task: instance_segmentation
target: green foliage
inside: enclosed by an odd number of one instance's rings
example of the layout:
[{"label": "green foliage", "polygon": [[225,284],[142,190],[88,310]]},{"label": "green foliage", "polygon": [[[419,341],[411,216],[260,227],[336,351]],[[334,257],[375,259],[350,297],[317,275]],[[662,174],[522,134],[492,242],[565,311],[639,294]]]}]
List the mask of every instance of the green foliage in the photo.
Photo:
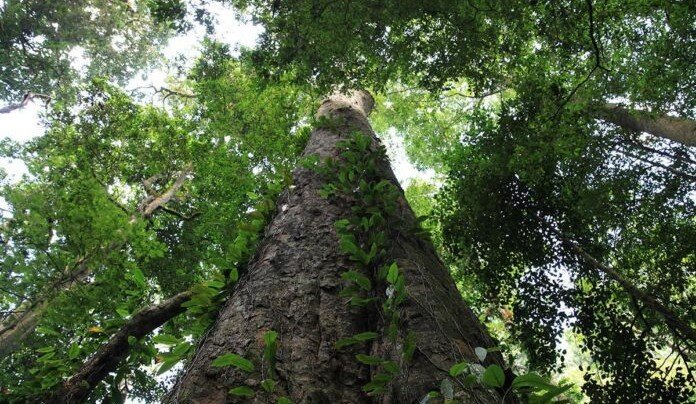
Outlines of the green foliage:
[{"label": "green foliage", "polygon": [[[191,355],[192,347],[214,317],[220,303],[241,276],[275,207],[274,200],[306,141],[313,104],[307,90],[317,94],[344,84],[386,90],[378,96],[374,128],[402,140],[413,163],[447,177],[434,207],[432,184],[413,182],[405,191],[417,214],[425,217],[412,232],[435,239],[467,300],[504,336],[503,349],[521,347],[530,367],[546,374],[563,367],[559,340],[571,326],[591,363],[583,388],[593,401],[684,401],[693,394],[693,341],[686,341],[645,304],[608,279],[560,238],[559,233],[679,314],[692,327],[696,322],[694,187],[696,157],[690,149],[599,122],[605,102],[621,102],[657,114],[669,113],[688,118],[696,117],[694,2],[592,1],[349,2],[232,0],[266,27],[259,47],[235,61],[226,45],[204,40],[202,55],[178,86],[186,92],[166,98],[163,109],[139,104],[116,86],[156,59],[167,37],[190,28],[188,9],[199,23],[212,27],[203,3],[178,0],[80,1],[9,1],[2,3],[0,99],[18,101],[25,92],[46,93],[59,101],[47,117],[48,134],[25,144],[0,143],[0,155],[25,161],[30,174],[17,183],[2,183],[0,310],[3,321],[13,318],[15,309],[45,301],[40,323],[11,356],[0,359],[0,385],[10,401],[37,401],[38,395],[61,382],[142,307],[186,289],[194,293],[184,316],[167,323],[159,335],[131,341],[131,356],[93,393],[92,400],[118,399],[122,384],[131,387],[130,396],[154,402],[162,389],[145,369],[157,359],[163,373]],[[337,341],[338,349],[379,338],[395,339],[406,280],[397,263],[385,261],[389,228],[398,189],[380,176],[375,157],[384,153],[369,137],[358,135],[343,143],[340,161],[302,160],[331,178],[321,195],[356,200],[353,216],[336,222],[342,250],[354,265],[341,292],[354,306],[381,305],[389,335],[368,332]],[[511,389],[528,395],[528,402],[547,402],[567,390],[523,370]],[[396,372],[395,363],[364,355],[362,359],[385,369],[364,388],[371,394],[382,392]],[[146,204],[175,186],[179,177],[185,179],[165,205],[143,215]],[[273,370],[277,337],[270,331],[264,335],[264,359]],[[466,384],[479,382],[464,364],[455,364],[449,374]],[[403,360],[408,363],[417,348],[412,333],[403,339]],[[485,385],[501,387],[499,370],[488,367]],[[69,59],[82,50],[87,66],[79,72]],[[443,379],[439,395],[452,401],[451,380]],[[317,126],[332,130],[343,123],[321,119]],[[244,385],[235,392],[247,397],[250,389]],[[273,390],[271,378],[266,378],[265,391]],[[314,85],[310,91],[296,82]]]},{"label": "green foliage", "polygon": [[212,361],[212,366],[217,367],[222,367],[233,366],[237,368],[246,372],[254,372],[254,367],[253,363],[246,359],[236,354],[229,353],[219,356]]},{"label": "green foliage", "polygon": [[254,390],[246,386],[240,386],[229,390],[229,394],[236,396],[245,397],[250,398],[255,396],[255,394]]},{"label": "green foliage", "polygon": [[[158,15],[158,9],[162,9],[164,1],[145,0],[114,2],[102,0],[68,0],[57,3],[39,0],[21,1],[10,0],[2,4],[2,30],[0,34],[0,83],[0,99],[12,102],[19,102],[24,94],[29,92],[49,95],[61,102],[72,101],[78,93],[78,85],[86,78],[105,76],[124,83],[136,71],[156,62],[167,39],[175,33],[169,26],[182,24],[185,13],[171,14],[167,17]],[[70,59],[83,58],[86,66],[78,69]]]},{"label": "green foliage", "polygon": [[499,365],[494,364],[487,367],[483,374],[481,378],[481,382],[485,385],[495,388],[499,388],[503,386],[505,381],[505,375],[502,369]]},{"label": "green foliage", "polygon": [[351,337],[338,340],[335,344],[337,349],[367,341],[375,339],[380,335],[375,332],[362,332]]},{"label": "green foliage", "polygon": [[[5,271],[0,282],[0,310],[5,314],[25,301],[44,299],[49,303],[36,332],[27,337],[15,353],[0,360],[0,366],[11,370],[0,375],[5,395],[21,401],[31,400],[69,376],[133,314],[155,301],[188,289],[193,291],[186,314],[167,323],[162,332],[169,340],[146,338],[131,344],[131,353],[114,375],[95,388],[93,399],[103,398],[124,380],[133,388],[132,396],[155,402],[162,390],[152,373],[139,369],[158,361],[161,374],[194,352],[192,347],[214,318],[220,303],[243,273],[268,220],[275,214],[275,197],[287,184],[286,180],[307,138],[303,120],[312,107],[312,100],[300,94],[297,87],[284,83],[265,85],[238,61],[227,55],[224,47],[209,42],[204,52],[215,56],[202,58],[189,77],[188,84],[204,102],[173,100],[166,109],[138,104],[116,87],[98,79],[86,87],[80,103],[71,109],[56,108],[48,118],[50,127],[46,135],[23,144],[4,143],[3,156],[21,159],[28,165],[29,175],[17,183],[3,182],[0,195],[7,204],[0,231],[3,245],[0,255]],[[147,203],[175,188],[171,199],[148,215],[143,213]],[[73,287],[64,280],[85,268],[85,277]],[[34,350],[45,346],[56,347],[49,355]],[[166,351],[158,354],[155,344],[168,345]]]},{"label": "green foliage", "polygon": [[[586,377],[585,391],[602,402],[630,392],[637,397],[686,397],[692,387],[683,381],[689,373],[667,374],[668,370],[659,368],[655,348],[670,340],[671,331],[655,313],[647,314],[643,302],[637,301],[558,239],[556,231],[572,239],[599,260],[620,269],[623,277],[642,288],[650,285],[650,294],[670,303],[685,318],[691,318],[690,309],[694,296],[688,280],[693,272],[690,245],[694,232],[694,222],[688,218],[693,210],[693,182],[650,163],[650,155],[630,141],[617,141],[617,133],[596,123],[583,111],[548,119],[556,110],[543,94],[526,94],[503,103],[500,110],[479,110],[472,117],[469,141],[451,155],[449,178],[439,197],[437,212],[442,224],[444,243],[452,254],[463,259],[459,269],[464,276],[473,277],[492,303],[511,306],[516,317],[512,330],[524,348],[532,367],[545,372],[559,365],[558,337],[570,323],[585,336],[584,348],[595,360],[601,370]],[[617,382],[601,387],[595,377],[612,377]],[[668,154],[679,155],[680,147],[664,149]],[[574,309],[572,318],[558,303]],[[674,231],[681,235],[678,240],[673,239]],[[649,159],[635,161],[635,155]]]}]

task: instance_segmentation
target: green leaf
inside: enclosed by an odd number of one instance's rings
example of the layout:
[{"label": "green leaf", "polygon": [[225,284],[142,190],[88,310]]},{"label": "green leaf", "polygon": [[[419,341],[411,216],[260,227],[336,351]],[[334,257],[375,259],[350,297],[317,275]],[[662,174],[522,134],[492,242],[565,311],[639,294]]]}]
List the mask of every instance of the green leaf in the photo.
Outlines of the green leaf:
[{"label": "green leaf", "polygon": [[512,388],[520,388],[529,387],[540,390],[548,390],[557,387],[551,383],[543,377],[535,373],[528,373],[526,374],[520,375],[515,378],[512,383]]},{"label": "green leaf", "polygon": [[[560,395],[573,386],[569,384],[564,386],[555,387],[551,389],[546,393],[540,397],[539,396],[538,400],[534,400],[534,404],[544,404],[551,403],[554,398]],[[532,401],[530,398],[530,404]]]},{"label": "green leaf", "polygon": [[352,296],[350,300],[350,304],[353,306],[363,307],[376,299],[374,298],[363,298],[359,296]]},{"label": "green leaf", "polygon": [[375,332],[364,332],[355,335],[351,337],[345,338],[338,340],[335,344],[336,348],[338,349],[365,341],[371,340],[376,338],[379,334]]},{"label": "green leaf", "polygon": [[356,355],[356,359],[360,362],[369,365],[378,365],[382,363],[383,361],[381,358],[373,356],[361,354],[357,354],[359,355]]},{"label": "green leaf", "polygon": [[278,334],[276,331],[270,330],[266,332],[265,332],[263,336],[264,342],[266,346],[270,346],[274,344],[277,340]]},{"label": "green leaf", "polygon": [[171,369],[173,367],[179,362],[181,358],[179,357],[171,357],[162,362],[162,363],[157,371],[157,375],[160,375]]},{"label": "green leaf", "polygon": [[496,388],[503,386],[505,381],[505,375],[503,370],[498,364],[494,364],[487,367],[484,372],[481,379],[482,383],[488,386]]},{"label": "green leaf", "polygon": [[70,359],[74,359],[78,357],[80,352],[80,347],[77,343],[73,343],[70,347],[68,353],[69,360]]},{"label": "green leaf", "polygon": [[355,338],[350,337],[348,338],[339,339],[335,344],[336,349],[340,349],[344,347],[359,343],[360,341],[353,339]]},{"label": "green leaf", "polygon": [[387,275],[387,282],[391,284],[395,283],[399,274],[399,270],[396,262],[395,262],[390,265]]},{"label": "green leaf", "polygon": [[463,383],[465,387],[470,387],[474,385],[478,382],[476,375],[472,374],[468,374],[468,375],[464,377]]},{"label": "green leaf", "polygon": [[237,268],[233,268],[230,270],[229,277],[229,281],[232,282],[237,282],[239,278],[239,274]]},{"label": "green leaf", "polygon": [[379,334],[375,332],[365,332],[354,335],[352,338],[358,341],[366,341],[371,340],[377,338]]},{"label": "green leaf", "polygon": [[229,394],[236,395],[234,396],[248,397],[252,397],[256,394],[255,393],[252,389],[246,386],[240,386],[229,390]]},{"label": "green leaf", "polygon": [[454,365],[449,369],[449,373],[451,377],[456,377],[463,373],[467,368],[468,370],[468,363],[466,362],[461,362]]},{"label": "green leaf", "polygon": [[189,350],[192,347],[190,343],[186,342],[182,342],[176,346],[172,349],[172,354],[179,356],[182,356],[186,354]]},{"label": "green leaf", "polygon": [[381,373],[379,373],[374,376],[370,382],[363,386],[363,391],[372,394],[382,393],[385,391],[384,387],[392,378],[392,376]]},{"label": "green leaf", "polygon": [[292,404],[292,401],[286,397],[283,396],[278,399],[277,404]]},{"label": "green leaf", "polygon": [[146,287],[146,282],[145,277],[141,270],[136,267],[131,270],[131,277],[134,282],[139,286],[142,288]]},{"label": "green leaf", "polygon": [[124,308],[117,308],[116,310],[117,314],[118,314],[123,318],[127,318],[130,314],[128,310]]},{"label": "green leaf", "polygon": [[51,346],[48,346],[44,347],[36,349],[36,351],[40,353],[44,353],[53,352],[55,349],[55,347]]},{"label": "green leaf", "polygon": [[372,289],[372,285],[370,279],[363,275],[355,271],[346,271],[341,274],[341,277],[346,280],[353,281],[364,290],[368,291]]},{"label": "green leaf", "polygon": [[386,371],[394,375],[400,373],[400,369],[397,363],[393,361],[383,361],[382,365]]},{"label": "green leaf", "polygon": [[254,371],[254,367],[253,363],[243,357],[236,354],[231,353],[219,356],[212,362],[212,366],[219,367],[233,366],[241,370],[248,372]]},{"label": "green leaf", "polygon": [[409,363],[412,358],[414,353],[417,346],[416,344],[415,335],[411,332],[409,332],[405,340],[403,351],[403,356],[405,361]]},{"label": "green leaf", "polygon": [[45,327],[39,326],[41,327],[36,327],[36,331],[43,334],[57,336],[61,337],[61,334],[51,328]]},{"label": "green leaf", "polygon": [[264,379],[260,384],[263,389],[267,392],[270,393],[274,391],[275,387],[275,381],[272,379]]},{"label": "green leaf", "polygon": [[180,344],[181,340],[173,336],[165,334],[159,334],[152,338],[154,343],[170,346]]}]

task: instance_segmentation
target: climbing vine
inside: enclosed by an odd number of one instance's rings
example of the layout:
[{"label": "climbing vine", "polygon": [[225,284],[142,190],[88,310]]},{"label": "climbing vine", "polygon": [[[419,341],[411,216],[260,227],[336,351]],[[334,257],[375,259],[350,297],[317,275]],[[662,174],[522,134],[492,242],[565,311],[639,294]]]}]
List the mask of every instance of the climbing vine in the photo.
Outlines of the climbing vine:
[{"label": "climbing vine", "polygon": [[[350,204],[352,215],[334,222],[339,239],[339,248],[355,266],[351,269],[343,272],[341,276],[347,283],[340,293],[351,305],[361,307],[374,304],[381,309],[382,317],[387,324],[384,335],[374,331],[367,331],[337,341],[334,346],[338,349],[383,337],[395,343],[399,329],[399,307],[407,298],[404,274],[395,261],[389,259],[386,251],[389,247],[390,231],[402,224],[399,216],[395,214],[401,193],[397,186],[385,178],[384,173],[380,171],[380,161],[387,160],[383,145],[376,145],[370,136],[357,132],[338,143],[339,155],[337,159],[328,159],[314,166],[327,180],[320,192],[321,196]],[[476,385],[500,390],[504,397],[513,394],[531,404],[548,403],[571,387],[571,385],[556,386],[538,374],[528,373],[517,376],[507,384],[505,371],[497,363],[485,367],[477,363],[462,362],[453,364],[449,370],[449,376],[464,388]],[[356,354],[356,360],[366,365],[375,367],[371,380],[361,388],[369,395],[385,394],[388,385],[402,370],[397,362],[366,354]],[[446,404],[454,403],[454,387],[450,379],[444,378],[438,391],[430,391],[420,402],[425,403],[432,399],[442,399]],[[408,364],[416,348],[414,337],[409,333],[403,345],[403,363]],[[479,360],[483,362],[487,354],[499,349],[476,347],[475,352]],[[412,230],[418,237],[428,237],[417,223]]]}]

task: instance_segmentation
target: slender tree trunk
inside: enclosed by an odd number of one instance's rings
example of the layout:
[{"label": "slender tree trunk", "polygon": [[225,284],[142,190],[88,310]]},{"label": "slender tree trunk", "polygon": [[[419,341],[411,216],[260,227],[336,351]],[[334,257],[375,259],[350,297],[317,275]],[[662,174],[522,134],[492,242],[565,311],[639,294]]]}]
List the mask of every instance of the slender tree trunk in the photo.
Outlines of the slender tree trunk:
[{"label": "slender tree trunk", "polygon": [[625,108],[618,104],[608,103],[601,107],[597,111],[598,118],[630,130],[637,132],[644,132],[690,146],[696,146],[696,121],[662,115],[663,116],[654,116],[644,111],[632,110]]},{"label": "slender tree trunk", "polygon": [[[274,402],[279,396],[287,396],[295,403],[417,403],[431,390],[439,391],[442,380],[448,378],[449,366],[462,361],[478,363],[474,349],[494,345],[477,318],[464,303],[451,277],[437,256],[432,245],[412,233],[417,221],[400,191],[396,215],[402,225],[390,233],[389,261],[396,261],[405,277],[407,298],[399,307],[400,319],[396,343],[386,338],[386,325],[378,304],[354,308],[339,293],[346,284],[341,278],[341,274],[355,267],[341,252],[334,222],[352,215],[350,202],[321,198],[319,191],[325,185],[323,176],[314,170],[299,167],[294,173],[294,185],[279,198],[277,214],[266,230],[265,237],[245,276],[241,279],[213,326],[168,397],[170,403],[217,403],[236,400],[228,391],[239,386],[250,386],[256,393],[253,402]],[[337,143],[358,131],[371,137],[374,149],[379,144],[366,119],[373,106],[372,96],[365,92],[352,92],[347,95],[332,95],[321,105],[319,114],[341,123],[329,128],[319,128],[312,133],[304,154],[336,159],[339,153]],[[356,360],[355,354],[366,354],[396,361],[401,371],[387,386],[387,392],[370,398],[361,388],[374,377],[375,369]],[[270,330],[278,331],[278,349],[275,362],[276,386],[273,394],[264,393],[258,384],[273,374],[262,358],[264,333]],[[478,386],[466,388],[454,381],[455,393],[461,402],[501,403],[501,393]],[[245,372],[233,367],[214,367],[210,362],[228,352],[240,355],[255,363],[254,372]],[[380,338],[340,349],[335,346],[336,341],[369,331],[377,331]],[[416,347],[412,359],[405,361],[402,352],[409,334]],[[378,163],[386,179],[399,187],[388,162],[384,160]],[[489,354],[484,365],[503,362],[498,354]]]}]

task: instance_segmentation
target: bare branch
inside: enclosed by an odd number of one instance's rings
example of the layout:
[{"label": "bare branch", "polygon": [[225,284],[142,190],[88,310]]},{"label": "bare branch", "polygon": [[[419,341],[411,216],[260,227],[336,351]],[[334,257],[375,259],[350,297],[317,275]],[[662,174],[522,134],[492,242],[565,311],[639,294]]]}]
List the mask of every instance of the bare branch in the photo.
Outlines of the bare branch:
[{"label": "bare branch", "polygon": [[37,98],[44,100],[46,105],[50,102],[51,98],[50,96],[43,94],[27,92],[24,96],[21,102],[15,104],[11,104],[4,107],[0,108],[0,114],[10,113],[11,112],[25,107],[30,102]]},{"label": "bare branch", "polygon": [[183,170],[179,172],[178,176],[173,185],[158,197],[146,199],[146,203],[141,205],[139,210],[144,218],[149,218],[156,210],[161,208],[173,198],[178,190],[182,187],[189,175],[191,174],[192,167],[189,163]]}]

